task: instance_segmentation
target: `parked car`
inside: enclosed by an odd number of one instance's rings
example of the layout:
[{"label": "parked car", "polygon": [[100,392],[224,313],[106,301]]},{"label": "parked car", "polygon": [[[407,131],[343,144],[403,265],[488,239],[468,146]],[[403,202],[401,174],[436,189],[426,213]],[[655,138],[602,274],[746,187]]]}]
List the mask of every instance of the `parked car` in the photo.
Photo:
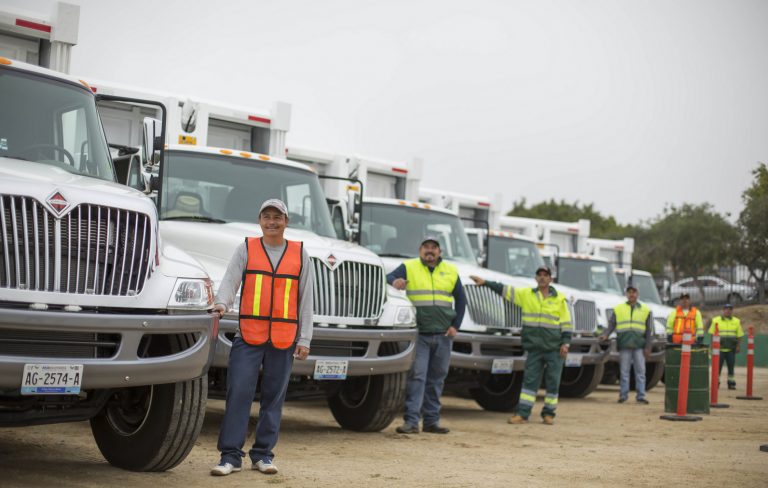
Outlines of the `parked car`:
[{"label": "parked car", "polygon": [[[731,283],[723,279],[716,276],[702,276],[696,278],[688,277],[673,283],[671,287],[671,297],[674,301],[681,293],[685,292],[689,293],[693,303],[715,304],[730,303],[737,304],[752,300],[756,297],[757,291],[754,287],[748,285]],[[703,287],[704,297],[700,294]]]}]

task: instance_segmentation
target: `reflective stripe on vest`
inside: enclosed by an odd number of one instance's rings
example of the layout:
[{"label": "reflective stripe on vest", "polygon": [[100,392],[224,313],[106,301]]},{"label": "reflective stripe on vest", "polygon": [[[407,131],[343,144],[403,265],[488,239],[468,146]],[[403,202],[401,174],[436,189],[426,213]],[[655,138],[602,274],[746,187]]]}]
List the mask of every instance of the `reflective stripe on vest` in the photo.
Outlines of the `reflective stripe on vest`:
[{"label": "reflective stripe on vest", "polygon": [[646,323],[647,319],[650,314],[650,310],[646,305],[639,303],[633,308],[627,303],[622,303],[614,307],[614,315],[616,319],[616,328],[617,334],[631,332],[637,332],[643,334],[646,332]]},{"label": "reflective stripe on vest", "polygon": [[692,335],[696,334],[696,317],[697,311],[696,307],[691,307],[689,310],[687,315],[683,314],[682,307],[678,306],[676,309],[676,314],[673,329],[672,339],[674,344],[681,344],[683,341],[683,333],[687,331]]},{"label": "reflective stripe on vest", "polygon": [[286,246],[275,270],[260,238],[246,238],[248,259],[242,282],[241,291],[239,323],[241,335],[244,341],[252,345],[260,345],[269,341],[276,349],[288,349],[295,343],[298,329],[298,283],[302,267],[302,256],[303,242],[286,241]]},{"label": "reflective stripe on vest", "polygon": [[730,319],[726,319],[726,317],[718,316],[714,318],[710,329],[713,330],[715,326],[718,326],[719,332],[720,337],[739,337],[738,333],[740,326],[740,319],[732,316]]},{"label": "reflective stripe on vest", "polygon": [[517,302],[522,310],[522,326],[567,331],[573,330],[573,328],[567,306],[565,315],[561,315],[561,311],[565,302],[565,298],[562,294],[558,294],[541,299],[537,288],[522,288],[514,292],[513,298],[517,298]]},{"label": "reflective stripe on vest", "polygon": [[443,260],[430,272],[429,268],[417,258],[405,261],[407,282],[406,293],[413,305],[417,307],[429,306],[446,307],[453,307],[453,291],[459,278],[457,269]]}]

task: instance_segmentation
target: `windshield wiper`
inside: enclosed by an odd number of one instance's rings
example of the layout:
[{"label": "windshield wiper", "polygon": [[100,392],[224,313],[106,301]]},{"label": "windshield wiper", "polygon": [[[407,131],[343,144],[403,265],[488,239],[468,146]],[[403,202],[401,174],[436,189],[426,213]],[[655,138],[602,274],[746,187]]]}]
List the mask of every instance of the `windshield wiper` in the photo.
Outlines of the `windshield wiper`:
[{"label": "windshield wiper", "polygon": [[411,258],[414,256],[397,253],[379,253],[378,255],[381,257],[387,257],[406,258]]},{"label": "windshield wiper", "polygon": [[175,216],[171,217],[166,217],[160,220],[184,220],[205,222],[214,223],[227,223],[227,221],[210,217],[202,216]]}]

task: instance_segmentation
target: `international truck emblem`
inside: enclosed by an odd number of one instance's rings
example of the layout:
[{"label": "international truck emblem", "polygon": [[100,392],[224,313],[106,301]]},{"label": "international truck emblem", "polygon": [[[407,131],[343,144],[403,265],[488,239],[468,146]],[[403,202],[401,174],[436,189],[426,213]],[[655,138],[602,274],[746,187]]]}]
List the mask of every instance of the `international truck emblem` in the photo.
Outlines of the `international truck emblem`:
[{"label": "international truck emblem", "polygon": [[336,257],[332,254],[329,254],[327,258],[325,260],[326,265],[332,270],[334,270],[339,262]]},{"label": "international truck emblem", "polygon": [[66,199],[59,191],[55,191],[53,194],[48,197],[46,201],[51,208],[57,216],[61,216],[64,212],[70,205]]}]

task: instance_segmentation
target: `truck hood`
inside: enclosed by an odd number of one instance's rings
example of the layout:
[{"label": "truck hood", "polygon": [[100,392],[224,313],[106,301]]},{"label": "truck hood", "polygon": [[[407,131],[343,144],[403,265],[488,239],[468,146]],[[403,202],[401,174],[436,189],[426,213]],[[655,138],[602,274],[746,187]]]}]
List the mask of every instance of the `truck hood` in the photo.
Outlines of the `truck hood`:
[{"label": "truck hood", "polygon": [[[160,221],[160,232],[162,239],[182,249],[200,262],[209,274],[217,288],[224,275],[227,266],[236,248],[247,237],[258,237],[262,235],[259,224],[231,223],[224,224],[178,221]],[[289,240],[303,241],[306,250],[310,257],[317,258],[324,261],[332,254],[338,262],[350,260],[380,266],[382,265],[381,259],[371,251],[356,244],[335,239],[320,236],[310,231],[288,228],[285,232],[285,237]]]},{"label": "truck hood", "polygon": [[73,174],[55,166],[10,158],[0,157],[0,192],[6,194],[28,196],[32,197],[48,208],[52,208],[47,200],[57,192],[62,195],[69,205],[65,211],[74,208],[81,203],[89,203],[142,212],[149,215],[156,221],[156,213],[154,203],[142,193],[129,187],[113,182],[82,175]]}]

